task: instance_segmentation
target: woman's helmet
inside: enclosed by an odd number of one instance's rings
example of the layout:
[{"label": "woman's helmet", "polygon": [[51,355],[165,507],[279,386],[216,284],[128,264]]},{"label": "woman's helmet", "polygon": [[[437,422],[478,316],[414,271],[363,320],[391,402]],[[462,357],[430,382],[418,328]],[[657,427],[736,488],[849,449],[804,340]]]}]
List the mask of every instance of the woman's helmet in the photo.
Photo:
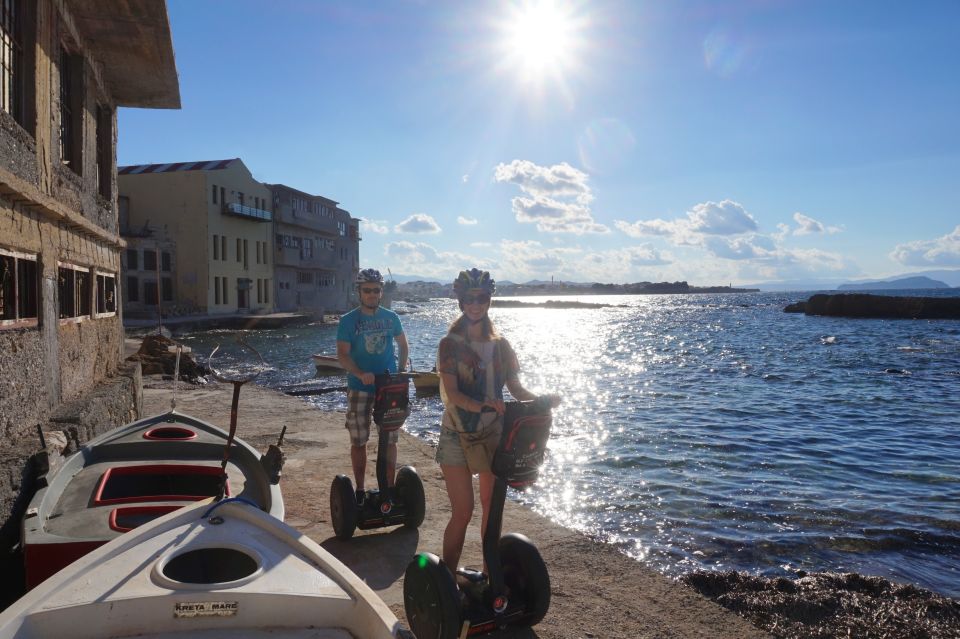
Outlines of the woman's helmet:
[{"label": "woman's helmet", "polygon": [[488,271],[482,271],[476,268],[469,269],[460,272],[453,284],[454,292],[458,299],[462,299],[470,290],[480,290],[492,296],[495,291],[495,283]]},{"label": "woman's helmet", "polygon": [[376,269],[368,268],[359,271],[356,278],[356,284],[372,283],[383,284],[383,278],[380,272]]}]

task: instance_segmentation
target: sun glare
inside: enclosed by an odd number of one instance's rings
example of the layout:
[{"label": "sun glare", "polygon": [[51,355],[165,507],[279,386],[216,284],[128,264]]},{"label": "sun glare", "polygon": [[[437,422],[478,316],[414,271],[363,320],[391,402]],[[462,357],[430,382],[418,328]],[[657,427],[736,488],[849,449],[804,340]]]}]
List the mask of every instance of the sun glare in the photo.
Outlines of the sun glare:
[{"label": "sun glare", "polygon": [[569,5],[558,1],[537,0],[512,5],[501,26],[503,55],[502,64],[525,83],[540,84],[549,79],[564,83],[564,76],[570,73],[576,64],[582,43],[582,20],[574,15]]}]

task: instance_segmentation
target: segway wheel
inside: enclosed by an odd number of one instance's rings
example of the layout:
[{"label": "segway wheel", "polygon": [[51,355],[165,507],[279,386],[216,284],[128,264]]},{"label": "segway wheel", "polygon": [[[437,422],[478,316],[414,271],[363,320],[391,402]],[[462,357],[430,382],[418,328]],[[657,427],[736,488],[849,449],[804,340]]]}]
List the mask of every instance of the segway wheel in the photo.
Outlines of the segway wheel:
[{"label": "segway wheel", "polygon": [[332,482],[330,493],[330,506],[332,523],[336,536],[342,540],[348,540],[352,537],[357,525],[359,510],[356,500],[351,480],[343,475],[337,475]]},{"label": "segway wheel", "polygon": [[412,529],[418,528],[423,522],[425,515],[425,495],[422,482],[414,467],[404,466],[398,470],[395,486],[398,495],[405,505],[407,513],[403,523],[404,527]]},{"label": "segway wheel", "polygon": [[403,588],[405,612],[411,630],[418,639],[455,639],[460,636],[461,616],[461,609],[458,590],[451,574],[435,554],[421,553],[414,557],[405,571]]},{"label": "segway wheel", "polygon": [[517,622],[532,626],[541,621],[547,613],[550,603],[550,581],[546,566],[536,546],[525,536],[513,532],[500,537],[499,550],[505,585],[509,590],[510,603],[523,603],[527,613]]}]

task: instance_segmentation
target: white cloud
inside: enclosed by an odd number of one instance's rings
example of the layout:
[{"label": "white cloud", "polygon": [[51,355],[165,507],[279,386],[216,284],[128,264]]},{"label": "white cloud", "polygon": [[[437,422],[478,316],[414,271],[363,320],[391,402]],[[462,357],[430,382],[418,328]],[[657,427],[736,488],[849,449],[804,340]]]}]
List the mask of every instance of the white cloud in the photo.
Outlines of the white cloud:
[{"label": "white cloud", "polygon": [[724,200],[718,203],[710,201],[696,205],[686,213],[687,217],[674,220],[655,219],[647,221],[641,220],[631,223],[619,220],[615,222],[615,226],[630,237],[661,236],[670,238],[675,245],[704,245],[707,236],[729,236],[755,232],[759,228],[756,220],[738,203],[731,200]]},{"label": "white cloud", "polygon": [[464,174],[461,179],[462,183],[466,183],[468,182],[470,178],[469,174]]},{"label": "white cloud", "polygon": [[415,273],[435,278],[439,281],[452,281],[458,272],[467,266],[476,266],[487,269],[493,267],[489,260],[482,260],[468,254],[440,251],[425,242],[412,242],[403,240],[386,244],[384,249],[384,253],[397,273]]},{"label": "white cloud", "polygon": [[465,225],[474,225],[478,224],[478,220],[474,218],[469,218],[462,216],[458,216],[457,219],[458,224]]},{"label": "white cloud", "polygon": [[372,232],[378,234],[387,234],[390,232],[386,222],[381,222],[364,218],[360,218],[363,226],[363,230]]},{"label": "white cloud", "polygon": [[891,258],[905,265],[912,266],[938,266],[955,267],[960,266],[960,224],[952,232],[944,236],[931,240],[919,240],[897,245],[890,254]]},{"label": "white cloud", "polygon": [[413,234],[436,234],[441,232],[441,228],[431,216],[421,213],[411,215],[403,221],[395,226],[394,230],[400,233]]},{"label": "white cloud", "polygon": [[494,181],[512,183],[518,186],[524,195],[512,199],[512,209],[518,222],[536,224],[538,230],[545,232],[582,234],[587,233],[609,233],[609,228],[593,220],[590,207],[593,197],[588,184],[588,175],[566,163],[543,167],[526,160],[515,160],[508,164],[499,164],[494,171]]},{"label": "white cloud", "polygon": [[824,234],[833,234],[841,232],[842,228],[831,226],[826,226],[822,223],[814,219],[799,212],[795,212],[793,218],[799,227],[793,231],[793,235]]}]

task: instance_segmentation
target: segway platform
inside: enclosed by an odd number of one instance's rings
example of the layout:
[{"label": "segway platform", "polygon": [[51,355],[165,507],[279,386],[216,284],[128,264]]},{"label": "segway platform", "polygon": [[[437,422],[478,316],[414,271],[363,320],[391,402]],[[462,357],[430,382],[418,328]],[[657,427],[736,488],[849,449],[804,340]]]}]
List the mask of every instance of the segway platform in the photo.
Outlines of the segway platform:
[{"label": "segway platform", "polygon": [[536,625],[546,616],[550,602],[550,583],[548,571],[536,546],[525,536],[513,533],[500,536],[507,485],[521,489],[534,483],[542,463],[552,421],[549,396],[530,402],[508,402],[501,438],[491,466],[496,477],[484,540],[483,555],[490,575],[461,567],[454,577],[440,558],[431,553],[419,553],[406,569],[404,580],[404,606],[411,629],[418,639],[454,639],[483,634],[510,625]]},{"label": "segway platform", "polygon": [[394,375],[384,374],[376,377],[376,392],[374,402],[373,419],[378,428],[377,479],[379,488],[365,491],[362,504],[358,504],[351,479],[345,475],[337,475],[332,482],[330,497],[332,523],[337,537],[344,540],[350,539],[357,528],[363,530],[398,525],[413,528],[419,527],[425,517],[425,497],[422,482],[412,466],[403,466],[397,472],[395,485],[389,488],[387,476],[387,446],[388,434],[401,428],[409,412],[409,375],[402,374]]}]

